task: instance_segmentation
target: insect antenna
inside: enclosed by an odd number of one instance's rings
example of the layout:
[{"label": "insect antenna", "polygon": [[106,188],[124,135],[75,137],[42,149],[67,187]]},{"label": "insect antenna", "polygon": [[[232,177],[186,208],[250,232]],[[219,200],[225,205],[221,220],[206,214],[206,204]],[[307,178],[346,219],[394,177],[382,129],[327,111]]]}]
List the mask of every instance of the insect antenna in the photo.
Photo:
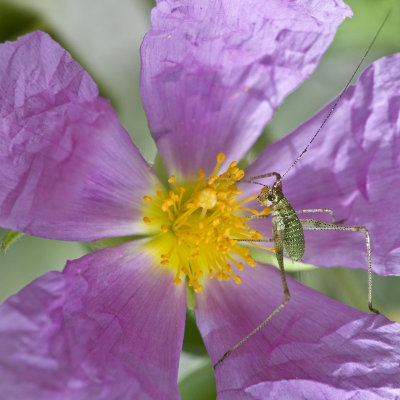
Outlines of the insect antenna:
[{"label": "insect antenna", "polygon": [[311,139],[303,150],[295,160],[284,173],[279,179],[280,183],[287,174],[297,163],[307,151],[312,143],[316,138],[326,123],[330,118],[345,93],[350,85],[355,76],[359,70],[365,59],[369,53],[376,40],[389,17],[391,10],[389,10],[376,33],[373,38],[360,61],[344,88],[335,102],[329,111],[322,123],[314,134]]},{"label": "insect antenna", "polygon": [[260,185],[264,187],[266,186],[266,185],[256,181],[244,179],[241,179],[240,182],[243,183],[250,183]]}]

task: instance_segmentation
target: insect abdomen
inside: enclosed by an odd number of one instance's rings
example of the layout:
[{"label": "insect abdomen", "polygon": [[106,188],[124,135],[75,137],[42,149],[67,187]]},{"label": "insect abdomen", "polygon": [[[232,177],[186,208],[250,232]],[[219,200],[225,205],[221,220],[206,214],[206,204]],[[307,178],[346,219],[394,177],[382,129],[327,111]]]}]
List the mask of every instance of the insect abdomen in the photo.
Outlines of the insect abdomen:
[{"label": "insect abdomen", "polygon": [[279,206],[279,211],[276,206],[274,211],[277,211],[278,228],[281,234],[284,251],[293,260],[298,260],[304,255],[305,247],[304,232],[300,221],[292,207],[286,199],[281,199]]}]

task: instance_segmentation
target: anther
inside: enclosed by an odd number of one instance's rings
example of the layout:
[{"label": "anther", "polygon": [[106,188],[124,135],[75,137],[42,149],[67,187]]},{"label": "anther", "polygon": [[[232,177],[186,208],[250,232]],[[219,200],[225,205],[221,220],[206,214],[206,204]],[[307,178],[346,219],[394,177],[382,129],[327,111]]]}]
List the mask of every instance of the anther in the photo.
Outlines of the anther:
[{"label": "anther", "polygon": [[[142,220],[148,224],[156,225],[160,230],[154,242],[158,246],[153,250],[159,257],[157,261],[162,267],[173,271],[175,276],[173,283],[177,285],[185,281],[197,292],[202,290],[206,276],[211,279],[215,276],[220,280],[226,280],[233,279],[235,283],[240,283],[240,277],[235,275],[233,268],[237,271],[241,271],[245,262],[252,266],[256,265],[253,258],[248,255],[248,249],[237,244],[237,240],[262,237],[257,231],[249,231],[249,226],[245,222],[245,217],[240,214],[241,205],[253,200],[253,196],[238,201],[237,197],[241,192],[234,183],[244,174],[235,161],[231,162],[226,172],[218,173],[219,166],[225,159],[225,155],[221,152],[217,157],[217,161],[213,173],[205,178],[204,172],[200,169],[197,183],[191,186],[185,187],[176,183],[173,175],[168,181],[171,185],[171,190],[157,190],[157,197],[144,196],[143,200],[149,204],[145,206],[145,216]],[[159,248],[166,252],[160,255]]]}]

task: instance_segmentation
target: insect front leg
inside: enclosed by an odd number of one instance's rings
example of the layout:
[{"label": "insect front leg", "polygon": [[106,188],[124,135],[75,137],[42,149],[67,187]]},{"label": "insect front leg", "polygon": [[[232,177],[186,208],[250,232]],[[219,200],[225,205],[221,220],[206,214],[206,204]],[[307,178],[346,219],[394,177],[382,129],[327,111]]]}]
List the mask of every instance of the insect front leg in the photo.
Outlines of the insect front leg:
[{"label": "insect front leg", "polygon": [[248,219],[266,219],[277,215],[278,214],[274,211],[269,212],[271,213],[258,215],[252,215],[252,216],[245,218]]},{"label": "insect front leg", "polygon": [[379,314],[379,311],[372,307],[372,267],[371,258],[370,237],[369,233],[366,227],[362,226],[345,226],[330,224],[320,221],[312,219],[300,219],[303,229],[308,230],[336,230],[349,231],[364,232],[365,236],[368,264],[368,307],[370,311]]},{"label": "insect front leg", "polygon": [[272,172],[268,173],[252,177],[246,179],[241,181],[249,181],[249,182],[253,181],[257,179],[260,179],[272,176],[275,176],[277,180],[281,178],[281,175],[279,173],[275,172]]},{"label": "insect front leg", "polygon": [[237,344],[230,348],[214,366],[215,369],[219,365],[234,351],[259,331],[276,315],[284,308],[290,299],[290,293],[287,285],[286,276],[284,268],[283,248],[283,244],[281,236],[278,230],[277,225],[276,219],[272,219],[273,227],[273,238],[275,250],[276,255],[280,270],[284,294],[284,300],[266,319],[245,337],[238,342]]},{"label": "insect front leg", "polygon": [[266,186],[264,184],[257,182],[255,182],[256,179],[260,179],[269,177],[274,176],[275,176],[277,182],[281,180],[281,176],[279,173],[275,172],[271,172],[266,174],[250,177],[251,178],[242,179],[241,182],[249,183],[253,183],[258,184],[262,186]]}]

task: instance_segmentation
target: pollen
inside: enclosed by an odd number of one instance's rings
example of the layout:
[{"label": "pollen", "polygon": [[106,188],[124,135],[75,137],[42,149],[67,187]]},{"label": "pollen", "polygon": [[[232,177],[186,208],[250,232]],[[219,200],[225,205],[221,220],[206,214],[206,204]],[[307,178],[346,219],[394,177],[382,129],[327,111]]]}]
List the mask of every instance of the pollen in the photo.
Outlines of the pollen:
[{"label": "pollen", "polygon": [[150,250],[160,267],[169,269],[174,276],[173,283],[178,285],[185,281],[197,292],[201,291],[208,279],[231,280],[238,284],[242,282],[238,273],[244,268],[244,264],[253,267],[257,264],[249,254],[249,247],[243,245],[243,242],[260,241],[262,234],[250,228],[244,205],[258,197],[254,196],[238,200],[242,193],[235,184],[244,177],[244,171],[237,167],[237,162],[232,162],[224,172],[220,173],[220,167],[226,156],[221,152],[217,157],[217,163],[211,175],[207,178],[203,171],[199,169],[197,181],[184,185],[176,184],[174,175],[169,179],[170,189],[158,190],[150,196],[143,196],[144,223],[151,229],[152,237],[148,245]]}]

